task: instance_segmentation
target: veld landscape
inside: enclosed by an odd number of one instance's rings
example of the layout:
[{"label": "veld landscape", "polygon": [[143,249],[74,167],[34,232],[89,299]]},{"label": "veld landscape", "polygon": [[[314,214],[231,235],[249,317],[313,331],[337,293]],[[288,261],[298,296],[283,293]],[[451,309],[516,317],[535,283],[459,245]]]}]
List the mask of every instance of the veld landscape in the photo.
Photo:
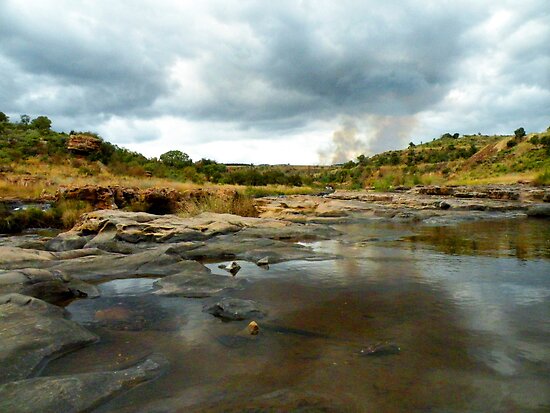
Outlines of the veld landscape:
[{"label": "veld landscape", "polygon": [[342,2],[205,0],[200,2],[157,0],[72,2],[7,0],[0,2],[0,188],[0,413],[290,413],[550,413],[550,82],[550,17],[547,0],[451,2],[348,0]]}]

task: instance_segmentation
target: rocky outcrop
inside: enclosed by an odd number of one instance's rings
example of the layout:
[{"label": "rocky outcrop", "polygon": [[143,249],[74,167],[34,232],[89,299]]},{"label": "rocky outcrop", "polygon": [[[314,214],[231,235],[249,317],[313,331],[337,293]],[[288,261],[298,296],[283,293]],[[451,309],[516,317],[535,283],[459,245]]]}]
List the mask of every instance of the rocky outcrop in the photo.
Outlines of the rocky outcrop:
[{"label": "rocky outcrop", "polygon": [[167,366],[167,362],[163,357],[155,355],[133,367],[121,370],[79,374],[68,376],[35,378],[8,383],[0,386],[0,411],[16,413],[63,413],[86,412],[92,411],[103,403],[124,391],[143,382],[151,380],[159,376]]},{"label": "rocky outcrop", "polygon": [[[99,338],[77,324],[63,317],[63,310],[38,299],[18,294],[0,295],[0,366],[0,384],[27,378],[47,359],[59,356],[64,353],[94,342]],[[4,403],[6,399],[0,396]],[[0,411],[12,411],[6,410],[0,408]]]},{"label": "rocky outcrop", "polygon": [[236,190],[228,189],[214,189],[214,190],[199,188],[191,190],[181,191],[169,188],[153,188],[141,189],[134,187],[87,185],[82,186],[60,186],[56,192],[55,201],[68,200],[78,200],[87,202],[95,209],[118,209],[133,206],[154,214],[160,215],[173,213],[185,208],[187,204],[200,201],[210,197],[215,197],[226,201],[236,200],[240,195]]},{"label": "rocky outcrop", "polygon": [[74,134],[69,136],[69,138],[67,141],[67,150],[75,154],[82,155],[87,155],[97,153],[101,150],[101,146],[102,140],[94,136],[85,134]]},{"label": "rocky outcrop", "polygon": [[455,192],[455,188],[447,186],[435,186],[429,185],[431,186],[419,186],[414,188],[413,191],[416,193],[423,195],[446,196],[452,196]]}]

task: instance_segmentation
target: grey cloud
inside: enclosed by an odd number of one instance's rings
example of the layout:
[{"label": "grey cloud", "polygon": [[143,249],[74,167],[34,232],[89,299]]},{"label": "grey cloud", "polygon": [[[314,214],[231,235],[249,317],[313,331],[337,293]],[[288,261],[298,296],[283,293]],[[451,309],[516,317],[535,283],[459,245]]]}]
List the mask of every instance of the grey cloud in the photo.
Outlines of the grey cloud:
[{"label": "grey cloud", "polygon": [[[136,1],[131,3],[98,1],[92,3],[43,1],[35,14],[31,2],[6,1],[0,4],[0,68],[13,75],[0,80],[0,110],[13,113],[47,114],[64,125],[72,119],[86,126],[115,117],[150,119],[168,115],[201,122],[215,121],[237,124],[244,130],[254,129],[285,134],[314,122],[346,116],[361,121],[370,115],[384,119],[407,119],[420,112],[436,108],[449,91],[461,82],[467,82],[461,62],[499,46],[474,34],[476,27],[488,19],[497,7],[493,2],[470,1],[450,2],[428,1],[305,1],[199,3]],[[528,24],[548,25],[549,13],[545,0],[527,0],[520,5],[511,0],[500,5],[515,15],[507,36],[516,34],[502,64],[503,89],[526,83],[541,90],[550,90],[548,38],[528,39]],[[485,125],[512,116],[524,116],[537,124],[547,111],[537,107],[531,113],[507,102],[484,108]],[[171,75],[174,64],[181,60],[187,62],[198,74],[191,85],[174,80]],[[47,87],[42,98],[33,93],[41,86]],[[135,140],[147,140],[134,129]],[[204,96],[198,96],[193,85],[204,91]],[[539,96],[532,98],[537,102],[547,102]]]}]

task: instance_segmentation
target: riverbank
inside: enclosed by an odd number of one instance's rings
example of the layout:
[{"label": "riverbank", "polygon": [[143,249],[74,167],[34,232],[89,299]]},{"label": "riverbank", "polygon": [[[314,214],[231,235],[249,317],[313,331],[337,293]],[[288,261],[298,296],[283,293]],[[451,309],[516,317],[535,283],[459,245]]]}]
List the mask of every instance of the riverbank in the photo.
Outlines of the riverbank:
[{"label": "riverbank", "polygon": [[[480,371],[464,346],[481,346],[461,334],[462,327],[451,320],[458,316],[445,296],[435,296],[404,271],[414,267],[421,272],[416,252],[431,243],[446,254],[479,254],[506,239],[514,250],[504,256],[538,260],[531,264],[537,273],[550,256],[547,219],[536,220],[530,216],[549,217],[548,190],[520,185],[503,187],[418,187],[391,193],[338,191],[324,196],[267,197],[256,200],[257,218],[204,212],[194,216],[158,215],[115,208],[86,212],[70,231],[49,235],[17,235],[0,239],[0,312],[3,322],[0,337],[3,371],[0,381],[0,411],[64,411],[61,404],[70,402],[76,412],[93,409],[107,402],[107,411],[119,411],[114,397],[147,380],[167,386],[163,374],[176,383],[165,396],[173,409],[188,407],[197,411],[224,411],[229,408],[254,407],[292,408],[303,405],[329,411],[358,411],[368,401],[359,395],[367,392],[372,407],[414,412],[406,398],[396,397],[414,365],[445,366],[445,375],[467,366],[468,373],[485,382],[500,383],[498,377]],[[331,392],[322,378],[327,366],[341,363],[363,371],[355,356],[378,349],[382,358],[400,357],[407,369],[392,367],[400,379],[388,390],[401,405],[371,390],[375,377],[364,378],[370,384],[365,389],[343,370],[334,370],[353,390],[349,393]],[[452,343],[438,336],[435,343],[424,344],[417,334],[427,334],[423,326],[451,333]],[[469,240],[462,229],[439,231],[440,227],[457,228],[468,223],[494,238]],[[245,402],[221,393],[214,378],[219,377],[249,402]],[[455,402],[432,399],[418,390],[415,403],[445,407]],[[214,354],[240,380],[232,381],[213,365]],[[299,364],[313,375],[294,383],[291,377]],[[153,396],[149,401],[141,400],[143,411],[152,411],[164,403]],[[258,377],[262,365],[268,366],[277,387]],[[529,236],[515,234],[511,222],[526,222]],[[249,336],[244,329],[251,320],[260,325],[260,335]],[[461,381],[478,400],[475,386],[461,375]],[[454,380],[448,380],[442,393],[455,394]],[[524,411],[536,411],[519,399],[514,401]],[[424,251],[426,262],[437,262],[437,256]],[[196,375],[197,379],[182,380],[181,371]],[[140,388],[145,392],[159,386],[151,383]],[[422,277],[443,276],[424,270]],[[490,229],[492,225],[506,229],[506,234]],[[290,388],[274,393],[284,381]],[[158,336],[159,346],[150,341],[150,334]],[[374,369],[386,375],[383,363]],[[402,248],[414,245],[414,250],[404,253]],[[284,369],[271,364],[278,359]],[[257,394],[253,398],[244,382]],[[313,392],[319,385],[324,395]],[[408,293],[407,284],[418,290]],[[126,404],[124,411],[137,411]]]}]

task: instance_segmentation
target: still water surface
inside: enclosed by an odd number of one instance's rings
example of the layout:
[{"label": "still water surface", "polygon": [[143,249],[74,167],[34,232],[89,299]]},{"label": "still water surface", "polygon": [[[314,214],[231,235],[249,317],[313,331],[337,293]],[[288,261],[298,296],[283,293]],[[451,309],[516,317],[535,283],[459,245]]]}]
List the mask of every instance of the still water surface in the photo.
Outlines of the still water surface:
[{"label": "still water surface", "polygon": [[[248,322],[224,322],[201,311],[204,304],[212,299],[165,298],[152,295],[154,278],[116,280],[101,285],[102,296],[95,300],[77,300],[67,307],[71,317],[100,335],[101,342],[52,362],[44,373],[55,374],[103,370],[129,365],[153,352],[165,354],[172,366],[161,379],[139,386],[101,407],[98,412],[249,411],[450,412],[550,412],[550,221],[522,220],[465,223],[457,226],[415,226],[366,222],[337,227],[345,233],[341,239],[310,244],[316,249],[338,255],[340,259],[318,262],[296,261],[272,265],[268,271],[244,261],[238,276],[250,280],[244,289],[224,294],[254,300],[268,310],[268,317],[258,321],[262,332],[254,339],[240,334]],[[377,357],[362,357],[360,351],[373,343],[388,341],[400,345],[400,354]],[[217,264],[207,264],[218,273]]]}]

